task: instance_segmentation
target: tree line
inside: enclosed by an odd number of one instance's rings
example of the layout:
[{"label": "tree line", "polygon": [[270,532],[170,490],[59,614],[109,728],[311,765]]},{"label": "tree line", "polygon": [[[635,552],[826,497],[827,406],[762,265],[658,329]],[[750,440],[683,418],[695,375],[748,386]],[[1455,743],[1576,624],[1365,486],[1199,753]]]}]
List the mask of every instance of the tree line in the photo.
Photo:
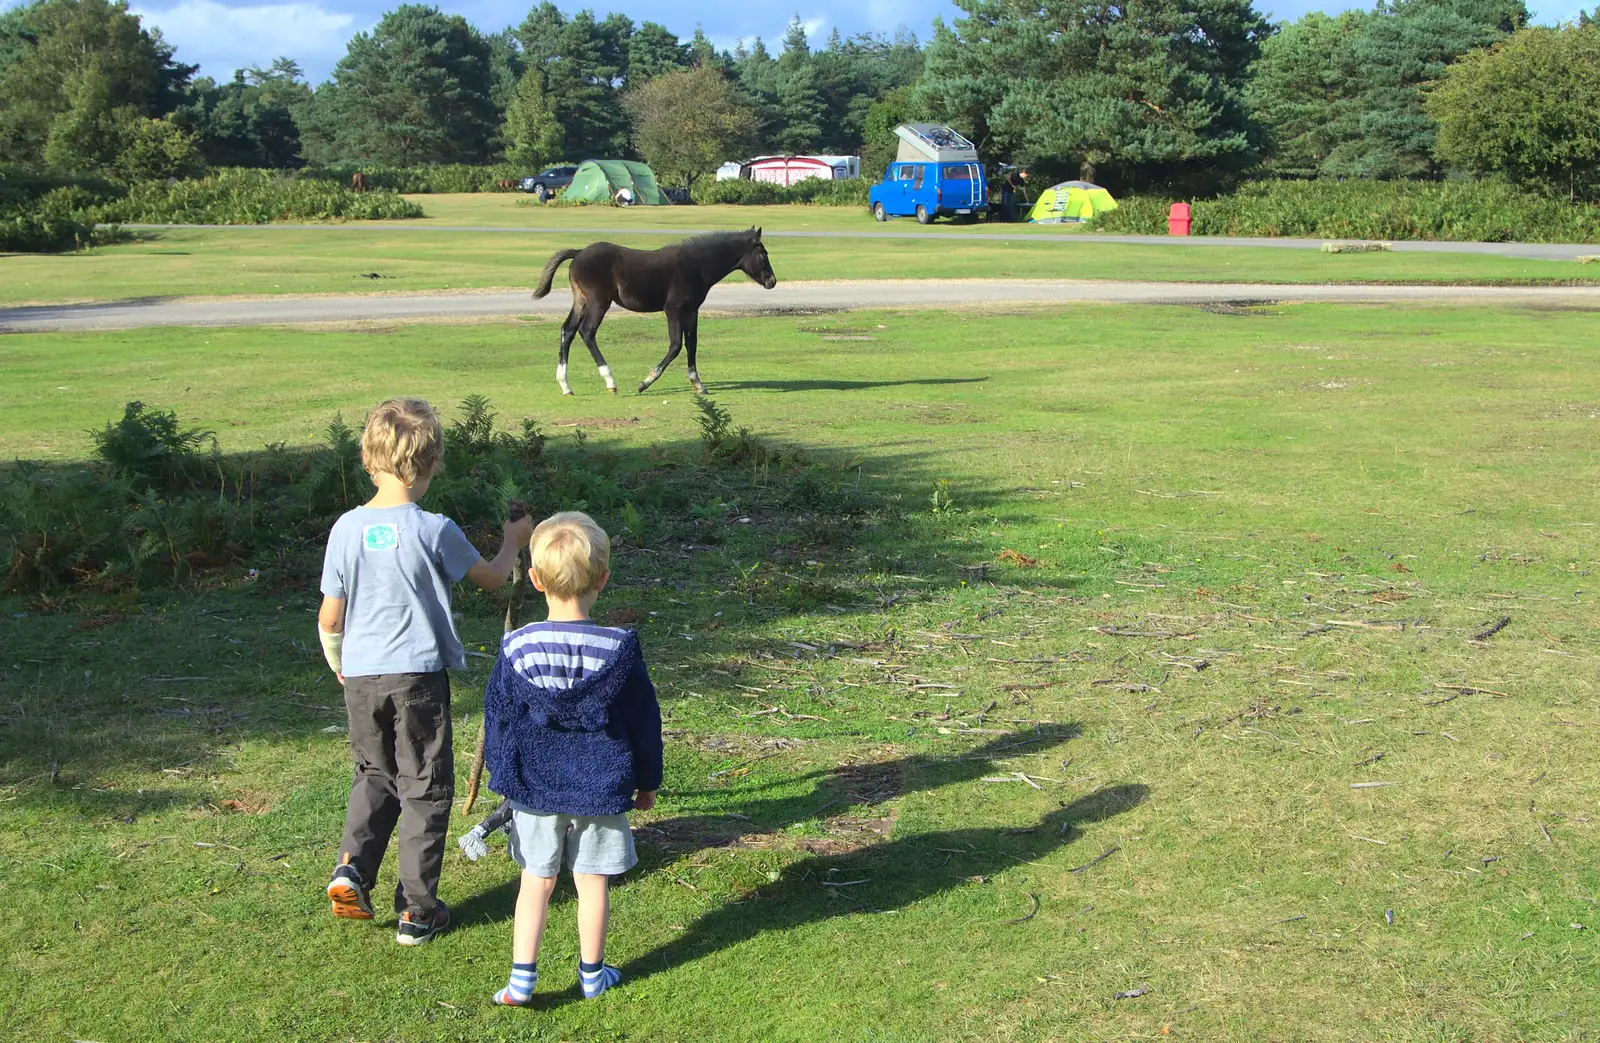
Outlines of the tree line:
[{"label": "tree line", "polygon": [[935,26],[925,45],[909,32],[831,37],[814,49],[797,15],[774,50],[761,40],[719,51],[699,28],[686,40],[658,23],[539,4],[515,27],[488,33],[431,5],[404,4],[352,39],[329,80],[313,87],[290,57],[219,80],[202,76],[119,0],[35,0],[0,14],[0,162],[137,177],[181,176],[207,165],[269,167],[507,162],[529,169],[562,160],[641,156],[666,179],[687,182],[725,160],[755,153],[862,153],[870,172],[893,158],[895,124],[919,118],[949,123],[975,139],[985,156],[1128,188],[1209,192],[1243,177],[1440,178],[1456,172],[1493,173],[1575,195],[1593,191],[1600,176],[1600,10],[1562,28],[1530,29],[1524,0],[1379,0],[1375,8],[1269,24],[1248,0],[955,0],[962,16]]}]

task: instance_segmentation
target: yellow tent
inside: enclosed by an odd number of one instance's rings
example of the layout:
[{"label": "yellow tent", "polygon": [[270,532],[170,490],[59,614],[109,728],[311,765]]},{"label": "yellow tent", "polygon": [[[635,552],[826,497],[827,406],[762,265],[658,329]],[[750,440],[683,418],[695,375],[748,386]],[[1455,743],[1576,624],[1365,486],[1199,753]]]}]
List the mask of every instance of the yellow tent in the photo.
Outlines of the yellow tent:
[{"label": "yellow tent", "polygon": [[1101,187],[1085,181],[1068,181],[1044,190],[1029,213],[1028,220],[1033,223],[1074,223],[1088,220],[1099,214],[1116,208],[1117,204],[1108,191]]}]

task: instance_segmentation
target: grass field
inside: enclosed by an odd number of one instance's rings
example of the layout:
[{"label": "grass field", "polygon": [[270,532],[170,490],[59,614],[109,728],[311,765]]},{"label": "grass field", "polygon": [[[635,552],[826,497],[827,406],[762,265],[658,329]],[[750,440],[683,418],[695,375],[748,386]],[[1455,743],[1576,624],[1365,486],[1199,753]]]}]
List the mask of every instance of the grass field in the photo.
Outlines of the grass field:
[{"label": "grass field", "polygon": [[[0,305],[195,295],[398,292],[529,287],[551,252],[603,237],[587,228],[616,229],[603,235],[627,245],[653,249],[671,240],[658,235],[628,235],[628,227],[681,227],[685,233],[758,224],[772,231],[872,230],[881,227],[856,210],[821,207],[680,207],[643,211],[596,208],[517,207],[509,194],[417,196],[431,216],[419,221],[356,223],[314,229],[259,227],[142,231],[140,241],[73,254],[0,256]],[[771,239],[769,246],[780,280],[965,277],[1117,279],[1286,283],[1357,282],[1537,284],[1600,282],[1592,267],[1561,261],[1471,255],[1374,253],[1331,255],[1279,248],[1061,242],[1073,234],[1058,227],[1007,225],[1015,241],[962,240],[964,230],[996,231],[996,226],[936,226],[928,240]],[[470,225],[527,228],[527,233],[448,231]],[[899,222],[895,230],[915,230],[914,223]]]},{"label": "grass field", "polygon": [[[668,716],[668,779],[658,811],[636,817],[643,863],[616,891],[610,952],[631,980],[596,1003],[575,998],[574,908],[564,888],[552,916],[535,1012],[488,1007],[506,972],[514,866],[449,858],[443,889],[461,926],[422,951],[397,949],[388,929],[332,921],[320,896],[342,816],[348,767],[338,694],[313,648],[311,577],[221,574],[196,593],[6,601],[0,713],[0,1017],[22,1037],[46,1039],[991,1040],[1587,1040],[1599,1034],[1596,634],[1593,617],[1600,394],[1593,315],[1579,311],[1301,306],[1226,312],[1177,307],[706,320],[702,370],[717,401],[763,438],[833,461],[869,514],[778,518],[734,481],[688,491],[708,538],[624,548],[603,605],[611,620],[638,619]],[[444,403],[487,392],[508,418],[535,415],[555,441],[636,469],[662,470],[694,443],[693,403],[674,369],[652,395],[608,397],[580,366],[576,399],[559,399],[548,376],[552,324],[363,331],[181,330],[4,339],[0,453],[66,459],[86,453],[86,435],[137,397],[218,432],[224,452],[314,439],[328,420],[402,389]],[[608,323],[610,361],[626,379],[659,356],[658,322]],[[455,688],[461,773],[489,660],[475,657]],[[492,651],[502,605],[464,597],[463,637]]]}]

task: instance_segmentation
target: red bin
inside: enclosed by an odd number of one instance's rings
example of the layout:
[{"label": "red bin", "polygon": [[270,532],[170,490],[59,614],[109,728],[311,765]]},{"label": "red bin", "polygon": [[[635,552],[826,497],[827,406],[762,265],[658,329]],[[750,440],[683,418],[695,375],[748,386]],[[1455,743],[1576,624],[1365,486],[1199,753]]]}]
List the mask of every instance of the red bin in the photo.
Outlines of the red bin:
[{"label": "red bin", "polygon": [[1172,204],[1169,211],[1168,232],[1170,236],[1188,236],[1190,232],[1191,219],[1190,212],[1190,206],[1186,203],[1179,202]]}]

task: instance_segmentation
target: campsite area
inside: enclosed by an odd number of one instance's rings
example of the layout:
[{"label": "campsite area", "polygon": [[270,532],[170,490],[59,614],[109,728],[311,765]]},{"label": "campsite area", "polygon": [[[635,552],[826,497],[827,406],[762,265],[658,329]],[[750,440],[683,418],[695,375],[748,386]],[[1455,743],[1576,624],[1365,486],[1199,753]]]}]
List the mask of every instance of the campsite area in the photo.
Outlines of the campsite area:
[{"label": "campsite area", "polygon": [[[702,408],[676,367],[646,396],[607,396],[584,363],[566,400],[551,381],[555,322],[180,328],[7,336],[0,346],[0,451],[43,463],[63,491],[96,452],[91,438],[135,399],[216,437],[174,538],[263,511],[233,476],[304,459],[309,482],[338,461],[338,432],[386,394],[422,393],[453,423],[544,434],[524,492],[540,511],[584,505],[618,538],[599,621],[639,628],[667,716],[667,778],[657,810],[633,817],[643,863],[615,890],[609,956],[629,978],[598,1002],[577,999],[572,893],[557,892],[534,1011],[492,1009],[487,997],[503,983],[515,874],[500,837],[477,864],[451,850],[442,891],[459,925],[422,951],[396,948],[388,928],[332,920],[322,894],[350,780],[342,704],[313,640],[319,532],[294,529],[241,559],[153,557],[7,595],[0,759],[0,916],[7,979],[0,1014],[38,1039],[1077,1040],[1085,1039],[1576,1040],[1597,1034],[1595,743],[1595,429],[1600,400],[1591,305],[1292,304],[1064,305],[703,318],[700,363],[715,409]],[[75,257],[7,259],[48,280],[35,299],[111,298],[158,281],[164,294],[210,294],[278,264],[300,292],[406,262],[417,284],[525,285],[550,246],[613,214],[548,210],[571,230],[520,236],[331,229],[185,230]],[[1197,262],[1310,279],[1313,265],[1418,281],[1571,271],[1572,265],[1498,258],[972,242],[934,252],[917,241],[772,240],[779,277],[881,278],[880,265],[1072,265],[1081,274]],[[470,668],[453,685],[458,772],[463,777],[506,602],[498,596],[458,597]],[[599,338],[625,386],[661,356],[661,319],[614,315]]]}]

